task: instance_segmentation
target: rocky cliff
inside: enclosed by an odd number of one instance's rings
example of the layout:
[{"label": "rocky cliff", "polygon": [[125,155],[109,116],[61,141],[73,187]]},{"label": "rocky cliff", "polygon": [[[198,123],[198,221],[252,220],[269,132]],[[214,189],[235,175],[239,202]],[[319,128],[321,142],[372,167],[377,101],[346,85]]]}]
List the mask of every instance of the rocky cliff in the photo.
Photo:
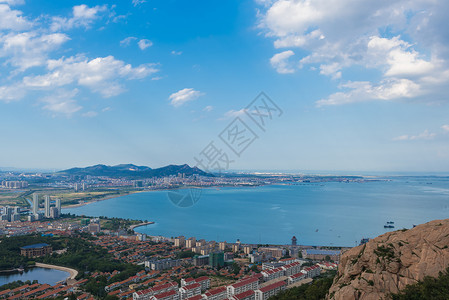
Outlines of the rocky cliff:
[{"label": "rocky cliff", "polygon": [[351,249],[341,255],[339,270],[328,295],[328,299],[342,300],[359,299],[368,300],[389,299],[391,293],[396,293],[409,284],[413,284],[427,276],[437,277],[440,271],[446,270],[449,265],[449,219],[433,221],[408,230],[400,230],[384,234],[370,241],[366,244]]}]

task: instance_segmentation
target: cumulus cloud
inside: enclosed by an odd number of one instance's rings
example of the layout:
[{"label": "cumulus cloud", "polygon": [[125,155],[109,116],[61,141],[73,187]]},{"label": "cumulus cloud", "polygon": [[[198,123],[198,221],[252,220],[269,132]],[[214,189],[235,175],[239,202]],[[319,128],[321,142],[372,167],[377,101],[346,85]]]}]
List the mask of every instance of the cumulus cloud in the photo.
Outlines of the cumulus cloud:
[{"label": "cumulus cloud", "polygon": [[270,60],[271,65],[275,68],[277,72],[283,74],[292,73],[295,71],[293,67],[291,67],[288,61],[289,58],[295,54],[292,50],[288,50],[283,52],[275,54]]},{"label": "cumulus cloud", "polygon": [[100,57],[90,60],[82,55],[65,59],[51,60],[48,61],[47,68],[50,72],[44,75],[32,76],[26,76],[23,80],[24,85],[31,88],[35,88],[50,89],[56,87],[60,87],[74,83],[78,85],[87,87],[93,91],[99,93],[104,97],[110,97],[120,94],[124,90],[118,79],[122,78],[127,79],[142,79],[158,71],[154,65],[148,64],[135,67],[116,59],[112,56]]},{"label": "cumulus cloud", "polygon": [[403,79],[387,79],[375,85],[367,81],[359,82],[350,82],[340,85],[340,88],[346,90],[343,92],[338,92],[331,95],[327,99],[322,99],[316,102],[317,106],[336,105],[377,100],[382,100],[386,101],[398,99],[412,98],[420,93],[420,89],[418,85],[411,80]]},{"label": "cumulus cloud", "polygon": [[[273,46],[277,49],[284,49],[285,56],[297,47],[305,54],[295,62],[284,64],[285,60],[280,60],[281,64],[271,64],[278,72],[291,73],[307,65],[324,75],[344,83],[339,85],[345,90],[345,82],[352,84],[343,77],[344,70],[355,66],[380,71],[380,78],[364,84],[365,88],[340,92],[328,97],[328,103],[337,104],[356,102],[353,95],[364,91],[362,99],[378,100],[412,98],[425,100],[439,98],[444,94],[449,83],[449,31],[446,27],[446,13],[449,9],[449,3],[445,1],[417,0],[380,1],[368,2],[353,0],[289,0],[259,1],[264,3],[259,12],[259,26],[265,33],[266,37],[273,40]],[[375,92],[375,90],[390,90],[392,86],[402,92],[389,93]],[[418,94],[412,95],[408,92],[418,90]],[[319,100],[318,105],[323,104],[323,100]]]},{"label": "cumulus cloud", "polygon": [[[10,5],[24,4],[19,0],[0,0],[0,62],[3,66],[0,89],[0,102],[7,102],[16,101],[26,97],[32,93],[43,109],[50,112],[54,115],[60,114],[70,116],[84,109],[75,99],[79,94],[89,92],[97,93],[104,97],[115,96],[125,91],[125,81],[142,79],[150,76],[158,71],[157,64],[144,64],[133,66],[112,56],[96,57],[90,58],[81,54],[65,57],[58,56],[57,52],[71,37],[60,31],[75,28],[89,28],[98,20],[103,17],[108,10],[107,5],[99,5],[91,7],[84,5],[73,6],[70,16],[60,16],[50,17],[50,23],[42,22],[42,17],[31,19],[25,17],[22,11],[11,9]],[[122,46],[128,44],[137,38],[129,37],[121,42]],[[148,47],[151,42],[147,40],[142,40],[141,48]],[[83,115],[92,117],[96,112],[88,111]]]},{"label": "cumulus cloud", "polygon": [[449,125],[446,124],[440,127],[446,132],[449,132]]},{"label": "cumulus cloud", "polygon": [[93,7],[89,7],[83,3],[82,5],[74,6],[72,9],[72,18],[60,17],[52,17],[53,24],[52,22],[51,28],[53,31],[64,30],[68,30],[73,28],[84,27],[89,27],[94,21],[100,17],[100,13],[107,11],[107,5],[98,5]]},{"label": "cumulus cloud", "polygon": [[141,39],[138,43],[139,48],[142,50],[148,49],[147,48],[152,46],[153,44],[150,40],[146,39]]},{"label": "cumulus cloud", "polygon": [[204,94],[199,91],[195,90],[192,88],[186,88],[174,93],[169,96],[170,104],[175,107],[178,107],[188,102],[195,100]]},{"label": "cumulus cloud", "polygon": [[10,33],[0,37],[0,57],[7,57],[6,62],[22,71],[32,67],[44,65],[49,53],[54,50],[59,48],[64,43],[69,40],[68,36],[62,33],[42,34],[35,31],[29,31],[31,32]]},{"label": "cumulus cloud", "polygon": [[[14,4],[9,2],[15,2],[13,1],[0,1],[0,30],[6,30],[4,29],[12,30],[16,30],[14,31],[28,29],[34,25],[24,17],[22,16],[22,12],[17,10],[12,10],[8,4]],[[1,4],[6,2],[7,4]]]},{"label": "cumulus cloud", "polygon": [[436,135],[435,133],[431,133],[427,130],[425,130],[425,131],[417,135],[403,135],[393,138],[393,140],[398,141],[403,141],[422,140],[430,140],[434,139]]}]

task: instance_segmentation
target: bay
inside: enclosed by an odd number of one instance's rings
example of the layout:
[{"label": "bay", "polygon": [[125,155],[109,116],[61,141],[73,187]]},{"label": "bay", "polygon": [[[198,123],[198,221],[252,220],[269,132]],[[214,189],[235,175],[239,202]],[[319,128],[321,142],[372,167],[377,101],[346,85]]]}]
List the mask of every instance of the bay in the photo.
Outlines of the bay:
[{"label": "bay", "polygon": [[[373,238],[388,231],[383,227],[387,221],[395,221],[395,229],[410,228],[415,224],[425,223],[431,220],[449,218],[449,177],[403,177],[382,178],[386,180],[357,183],[353,182],[347,183],[342,182],[308,183],[293,185],[271,185],[249,188],[203,188],[198,202],[191,207],[181,208],[173,204],[167,196],[167,191],[156,191],[144,192],[101,201],[75,208],[63,209],[64,213],[70,212],[79,215],[116,217],[154,221],[155,224],[137,228],[136,231],[152,235],[160,235],[171,237],[183,235],[187,237],[194,236],[198,239],[233,242],[239,239],[244,243],[258,243],[289,244],[294,234],[298,239],[298,244],[309,245],[344,246],[355,246],[363,237]],[[189,190],[180,190],[179,193],[185,193]]]}]

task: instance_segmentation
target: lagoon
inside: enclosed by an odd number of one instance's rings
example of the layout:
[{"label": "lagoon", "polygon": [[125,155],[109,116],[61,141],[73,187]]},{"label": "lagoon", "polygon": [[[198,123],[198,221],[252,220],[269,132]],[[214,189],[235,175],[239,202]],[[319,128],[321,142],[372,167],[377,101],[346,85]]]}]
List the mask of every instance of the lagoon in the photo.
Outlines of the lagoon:
[{"label": "lagoon", "polygon": [[54,285],[58,282],[64,280],[69,277],[70,274],[67,272],[51,269],[35,267],[35,268],[28,269],[21,273],[4,273],[0,274],[0,286],[14,281],[20,280],[24,282],[28,280],[32,281],[37,279],[40,284],[48,283],[46,284]]},{"label": "lagoon", "polygon": [[[198,202],[191,207],[181,208],[173,204],[167,196],[168,191],[154,191],[138,193],[98,202],[75,208],[63,209],[64,213],[73,213],[78,215],[118,217],[154,221],[154,224],[137,228],[136,231],[152,235],[160,235],[171,237],[183,235],[187,237],[194,236],[198,239],[233,242],[239,239],[244,243],[260,243],[289,244],[293,234],[298,238],[298,244],[308,245],[353,246],[365,237],[373,238],[390,230],[383,227],[387,221],[395,221],[395,229],[410,228],[415,224],[424,223],[431,220],[449,218],[449,177],[403,177],[385,177],[378,181],[344,183],[343,182],[309,183],[293,185],[271,185],[249,188],[211,188],[203,189]],[[187,193],[188,189],[177,192]]]}]

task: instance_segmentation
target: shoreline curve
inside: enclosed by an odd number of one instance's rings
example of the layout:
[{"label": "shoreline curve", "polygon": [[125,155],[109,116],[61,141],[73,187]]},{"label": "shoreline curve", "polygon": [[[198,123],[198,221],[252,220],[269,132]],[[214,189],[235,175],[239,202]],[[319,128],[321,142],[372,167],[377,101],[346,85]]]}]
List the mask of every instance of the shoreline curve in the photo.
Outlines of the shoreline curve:
[{"label": "shoreline curve", "polygon": [[78,275],[78,271],[77,270],[65,267],[47,264],[36,262],[35,265],[37,267],[45,268],[49,269],[53,269],[67,272],[70,275],[65,279],[68,280],[74,280],[77,275]]}]

